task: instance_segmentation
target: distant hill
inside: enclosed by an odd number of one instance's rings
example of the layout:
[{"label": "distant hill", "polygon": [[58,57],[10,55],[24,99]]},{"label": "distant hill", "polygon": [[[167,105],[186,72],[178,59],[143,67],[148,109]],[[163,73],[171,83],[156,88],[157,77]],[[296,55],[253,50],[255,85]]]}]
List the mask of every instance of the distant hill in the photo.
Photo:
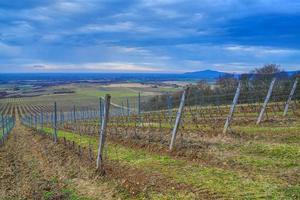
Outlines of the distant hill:
[{"label": "distant hill", "polygon": [[185,73],[180,76],[183,78],[192,79],[196,79],[213,80],[217,79],[221,76],[228,75],[234,75],[229,73],[217,71],[211,70],[203,70],[205,71],[201,71],[191,72]]},{"label": "distant hill", "polygon": [[[220,76],[229,75],[233,75],[237,78],[242,74],[234,73],[229,73],[212,70],[202,70],[204,71],[187,72],[187,73],[178,74],[150,73],[18,73],[12,73],[10,74],[0,73],[0,84],[7,83],[15,83],[30,84],[42,86],[57,85],[63,83],[86,82],[108,83],[123,82],[139,82],[143,83],[156,81],[192,81],[205,80],[211,82],[216,81]],[[287,75],[291,76],[295,74],[300,73],[300,70],[296,71],[287,71]]]},{"label": "distant hill", "polygon": [[[178,77],[185,79],[203,80],[215,80],[222,76],[229,75],[229,76],[231,75],[237,78],[242,74],[240,73],[231,73],[223,72],[212,70],[202,70],[204,71],[187,72],[189,73],[180,74],[180,76]],[[286,73],[290,76],[292,76],[296,74],[300,74],[300,70],[296,71],[287,71]]]},{"label": "distant hill", "polygon": [[291,76],[295,74],[300,74],[300,70],[296,71],[289,71],[287,72],[289,76]]}]

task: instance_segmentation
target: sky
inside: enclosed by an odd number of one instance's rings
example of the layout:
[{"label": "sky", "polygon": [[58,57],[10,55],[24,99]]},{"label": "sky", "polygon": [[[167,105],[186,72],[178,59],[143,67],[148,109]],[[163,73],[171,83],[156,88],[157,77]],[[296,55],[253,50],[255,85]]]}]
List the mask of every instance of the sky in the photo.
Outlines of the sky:
[{"label": "sky", "polygon": [[229,72],[245,72],[269,63],[279,64],[283,70],[300,70],[300,0],[135,0],[0,0],[0,72],[117,72],[178,73],[210,69]]}]

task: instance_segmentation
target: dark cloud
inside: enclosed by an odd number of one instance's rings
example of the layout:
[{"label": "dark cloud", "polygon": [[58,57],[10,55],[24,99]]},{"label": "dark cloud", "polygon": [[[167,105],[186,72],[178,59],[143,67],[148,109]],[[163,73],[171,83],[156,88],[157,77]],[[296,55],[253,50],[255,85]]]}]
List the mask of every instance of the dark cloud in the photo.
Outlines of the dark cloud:
[{"label": "dark cloud", "polygon": [[131,1],[115,0],[25,0],[16,1],[3,0],[0,3],[0,44],[4,48],[0,51],[10,58],[16,57],[10,60],[0,60],[0,71],[3,64],[34,66],[51,66],[33,63],[60,63],[77,65],[81,63],[96,62],[123,62],[160,67],[164,66],[174,70],[180,70],[183,66],[187,69],[193,70],[223,65],[231,69],[227,70],[240,70],[275,61],[288,69],[300,65],[299,51],[300,47],[300,16],[300,1],[270,0],[259,1],[221,0],[203,0],[199,1],[185,0],[135,0]]}]

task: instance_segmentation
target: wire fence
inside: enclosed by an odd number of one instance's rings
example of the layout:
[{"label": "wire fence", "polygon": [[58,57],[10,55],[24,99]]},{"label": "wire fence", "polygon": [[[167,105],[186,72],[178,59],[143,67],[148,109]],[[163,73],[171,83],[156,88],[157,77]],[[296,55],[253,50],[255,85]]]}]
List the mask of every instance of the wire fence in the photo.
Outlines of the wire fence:
[{"label": "wire fence", "polygon": [[[297,91],[293,80],[286,84],[288,89],[282,91],[282,83],[266,84],[255,89],[245,89],[242,81],[238,82],[226,94],[217,94],[201,95],[187,88],[183,92],[158,96],[138,96],[134,98],[124,98],[119,104],[109,101],[109,117],[107,121],[107,126],[103,127],[105,116],[105,100],[100,97],[98,106],[94,108],[76,106],[65,108],[54,103],[52,112],[45,112],[38,110],[22,116],[21,120],[24,125],[52,138],[54,142],[60,142],[73,149],[80,155],[86,155],[91,161],[95,161],[99,146],[99,141],[106,142],[101,160],[105,160],[106,156],[111,162],[127,161],[123,154],[141,156],[132,151],[128,152],[125,146],[146,148],[150,147],[165,150],[176,148],[176,150],[190,150],[197,151],[197,148],[203,148],[202,137],[214,137],[226,134],[242,134],[241,127],[252,127],[257,125],[269,127],[276,126],[288,126],[293,123],[299,122],[300,116],[300,102],[299,89]],[[101,134],[105,129],[105,137]]]},{"label": "wire fence", "polygon": [[15,124],[15,118],[14,118],[11,116],[7,116],[1,115],[0,126],[1,133],[0,136],[0,146],[4,145],[5,141],[6,141],[9,134],[13,128]]}]

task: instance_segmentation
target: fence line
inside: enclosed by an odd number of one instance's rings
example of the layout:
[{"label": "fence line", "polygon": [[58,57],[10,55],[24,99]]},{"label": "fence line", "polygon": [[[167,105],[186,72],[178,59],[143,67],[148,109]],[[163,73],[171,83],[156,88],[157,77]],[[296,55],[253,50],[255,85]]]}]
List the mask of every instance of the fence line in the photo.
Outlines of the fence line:
[{"label": "fence line", "polygon": [[[97,148],[98,152],[96,160],[97,168],[102,168],[103,162],[103,149],[105,138],[115,141],[137,142],[143,144],[158,144],[162,145],[167,149],[172,150],[176,143],[176,150],[182,147],[187,148],[194,148],[201,144],[200,137],[204,135],[221,135],[223,131],[233,133],[236,125],[240,126],[255,125],[262,112],[261,108],[264,108],[263,113],[268,116],[266,119],[261,119],[261,126],[272,124],[279,122],[282,124],[289,124],[300,119],[299,101],[296,90],[290,99],[291,108],[288,112],[286,116],[282,116],[285,106],[283,99],[287,99],[289,91],[278,97],[276,91],[276,83],[273,79],[268,90],[259,91],[261,96],[265,96],[264,103],[251,92],[247,91],[243,91],[243,81],[239,82],[235,93],[229,93],[223,97],[224,101],[213,96],[208,97],[214,101],[209,104],[203,103],[195,104],[206,96],[193,96],[190,90],[185,89],[181,95],[180,102],[170,94],[166,96],[159,96],[152,99],[148,98],[149,102],[143,101],[140,94],[134,98],[135,102],[129,102],[129,98],[126,98],[126,108],[121,101],[121,105],[100,98],[97,108],[93,109],[89,108],[85,109],[73,106],[73,109],[65,109],[59,104],[52,106],[52,112],[48,112],[40,111],[36,113],[32,113],[22,116],[21,120],[24,125],[40,131],[51,137],[57,137],[57,143],[62,137],[65,144],[69,141],[71,146],[78,149],[81,155],[88,140],[88,150],[90,159],[92,160],[93,145],[98,144]],[[139,109],[129,107],[135,103]],[[73,140],[65,133],[72,133]],[[252,98],[246,99],[244,97],[251,94]],[[151,104],[151,109],[144,107]],[[162,100],[164,106],[159,106]],[[77,141],[79,146],[75,147]]]},{"label": "fence line", "polygon": [[0,128],[1,128],[0,139],[0,146],[4,145],[5,141],[6,141],[9,134],[15,125],[15,118],[14,118],[11,116],[7,116],[1,115]]}]

